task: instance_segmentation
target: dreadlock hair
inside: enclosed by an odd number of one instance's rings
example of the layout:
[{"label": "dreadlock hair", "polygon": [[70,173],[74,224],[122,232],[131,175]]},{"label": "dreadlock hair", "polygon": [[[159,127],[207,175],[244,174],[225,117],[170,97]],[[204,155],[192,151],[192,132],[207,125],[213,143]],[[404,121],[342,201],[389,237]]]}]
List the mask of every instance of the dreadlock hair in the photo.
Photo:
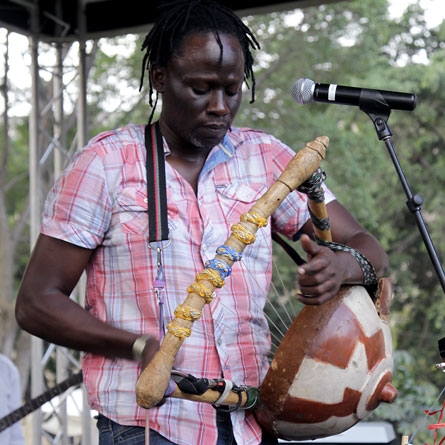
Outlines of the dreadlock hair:
[{"label": "dreadlock hair", "polygon": [[[259,50],[260,46],[252,32],[232,10],[212,0],[167,0],[159,6],[160,13],[152,28],[145,38],[140,51],[146,51],[143,58],[140,90],[142,89],[145,70],[149,71],[151,66],[156,65],[166,67],[173,54],[180,49],[181,44],[185,37],[194,32],[213,33],[221,51],[220,57],[222,61],[223,53],[223,47],[220,37],[221,32],[238,37],[244,56],[244,80],[249,89],[248,78],[252,83],[250,104],[255,101],[255,79],[253,69],[253,58],[250,48]],[[149,103],[152,108],[152,112],[149,119],[150,124],[152,119],[158,98],[158,92],[153,104],[153,90],[152,82],[149,75]]]}]

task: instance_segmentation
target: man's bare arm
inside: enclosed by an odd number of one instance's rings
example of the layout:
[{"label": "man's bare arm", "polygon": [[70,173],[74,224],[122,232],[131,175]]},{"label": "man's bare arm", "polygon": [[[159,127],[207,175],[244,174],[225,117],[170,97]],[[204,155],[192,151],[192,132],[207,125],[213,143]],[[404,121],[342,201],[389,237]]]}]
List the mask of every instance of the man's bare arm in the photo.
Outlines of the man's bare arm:
[{"label": "man's bare arm", "polygon": [[[25,272],[17,298],[16,307],[16,317],[20,327],[32,334],[53,343],[75,349],[109,357],[118,357],[132,360],[132,345],[139,335],[115,327],[100,320],[68,297],[77,283],[91,256],[93,251],[41,234],[38,239]],[[144,356],[157,349],[157,341],[153,341],[150,347],[145,347]]]}]

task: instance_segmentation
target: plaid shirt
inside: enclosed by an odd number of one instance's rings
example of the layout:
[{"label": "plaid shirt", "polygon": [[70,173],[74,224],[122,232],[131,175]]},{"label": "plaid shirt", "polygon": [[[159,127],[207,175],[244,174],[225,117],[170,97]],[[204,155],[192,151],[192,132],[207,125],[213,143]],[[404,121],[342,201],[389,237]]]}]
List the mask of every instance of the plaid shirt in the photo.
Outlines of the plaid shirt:
[{"label": "plaid shirt", "polygon": [[[130,125],[120,129],[100,134],[73,158],[72,163],[58,180],[47,198],[41,231],[45,234],[95,251],[87,268],[86,308],[98,318],[117,327],[140,334],[159,336],[159,310],[153,288],[157,270],[156,252],[147,247],[148,225],[144,133],[144,125]],[[172,243],[162,253],[166,282],[165,324],[173,318],[174,309],[185,299],[187,289],[206,261],[214,257],[216,248],[224,243],[230,234],[230,228],[274,182],[295,153],[276,139],[259,131],[232,128],[222,143],[212,149],[200,175],[197,197],[190,185],[166,162],[166,172],[169,232]],[[176,358],[175,367],[196,377],[225,378],[240,384],[259,386],[268,368],[267,354],[270,347],[269,330],[263,312],[271,277],[272,250],[270,228],[292,238],[309,218],[305,196],[294,191],[279,207],[268,226],[259,230],[254,244],[245,248],[242,261],[235,264],[232,273],[211,304],[205,306],[202,318],[194,323],[192,334],[183,344]],[[145,425],[145,411],[135,403],[135,384],[141,369],[138,363],[121,359],[112,360],[98,355],[85,354],[83,361],[84,379],[91,407],[116,422],[127,425]],[[217,437],[214,407],[210,405],[182,400],[169,399],[164,405],[150,411],[150,427],[177,444],[215,444]],[[238,443],[257,444],[261,439],[261,430],[251,413],[240,410],[231,414],[235,437]],[[164,143],[166,156],[170,151]]]}]

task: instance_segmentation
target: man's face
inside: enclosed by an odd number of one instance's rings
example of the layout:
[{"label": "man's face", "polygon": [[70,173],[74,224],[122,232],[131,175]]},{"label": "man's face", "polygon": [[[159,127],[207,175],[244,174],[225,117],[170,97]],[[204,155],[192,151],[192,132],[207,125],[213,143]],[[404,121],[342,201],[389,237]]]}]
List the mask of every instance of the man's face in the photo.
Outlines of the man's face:
[{"label": "man's face", "polygon": [[167,68],[159,67],[152,70],[153,85],[162,95],[161,130],[174,149],[188,150],[197,148],[207,150],[221,142],[232,122],[239,108],[242,96],[242,85],[244,77],[244,58],[240,43],[236,37],[225,34],[220,34],[223,49],[222,60],[220,48],[213,34],[194,33],[185,37],[179,50],[175,52],[168,64]]}]

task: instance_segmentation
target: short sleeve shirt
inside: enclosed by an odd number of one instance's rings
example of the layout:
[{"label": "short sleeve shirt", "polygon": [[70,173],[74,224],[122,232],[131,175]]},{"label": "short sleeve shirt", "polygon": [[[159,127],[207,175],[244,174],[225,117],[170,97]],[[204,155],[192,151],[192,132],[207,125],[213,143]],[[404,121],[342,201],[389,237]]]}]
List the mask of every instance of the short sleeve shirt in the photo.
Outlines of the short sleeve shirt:
[{"label": "short sleeve shirt", "polygon": [[[47,198],[42,225],[42,233],[94,251],[87,268],[86,309],[100,320],[129,331],[159,336],[159,309],[153,287],[157,271],[157,253],[148,247],[147,189],[143,125],[129,125],[118,130],[103,133],[91,140],[87,147],[75,155],[70,165],[57,181]],[[262,132],[233,127],[220,144],[211,150],[199,177],[197,195],[189,184],[166,161],[166,183],[170,245],[161,252],[165,274],[164,324],[172,320],[176,306],[185,300],[187,288],[231,233],[231,227],[277,179],[295,152],[273,137]],[[289,194],[272,216],[267,226],[258,230],[256,241],[245,248],[242,260],[234,264],[232,273],[211,304],[204,306],[202,317],[194,323],[191,336],[185,340],[176,358],[175,368],[198,377],[217,378],[223,377],[241,385],[259,386],[268,368],[267,354],[270,348],[269,330],[263,311],[271,279],[272,267],[271,229],[293,238],[309,218],[305,195],[295,191]],[[138,363],[121,359],[112,359],[86,353],[83,360],[84,379],[91,408],[119,423],[126,425],[145,425],[145,411],[136,404],[135,385],[141,370]],[[150,410],[150,426],[174,443],[193,445],[198,443],[216,444],[217,434],[214,408],[210,405],[182,400],[169,399],[161,407]],[[261,440],[261,430],[251,413],[240,410],[231,414],[235,438],[239,444],[258,444]],[[326,189],[327,202],[333,198],[332,193]],[[169,149],[164,141],[164,150],[168,161]]]}]

